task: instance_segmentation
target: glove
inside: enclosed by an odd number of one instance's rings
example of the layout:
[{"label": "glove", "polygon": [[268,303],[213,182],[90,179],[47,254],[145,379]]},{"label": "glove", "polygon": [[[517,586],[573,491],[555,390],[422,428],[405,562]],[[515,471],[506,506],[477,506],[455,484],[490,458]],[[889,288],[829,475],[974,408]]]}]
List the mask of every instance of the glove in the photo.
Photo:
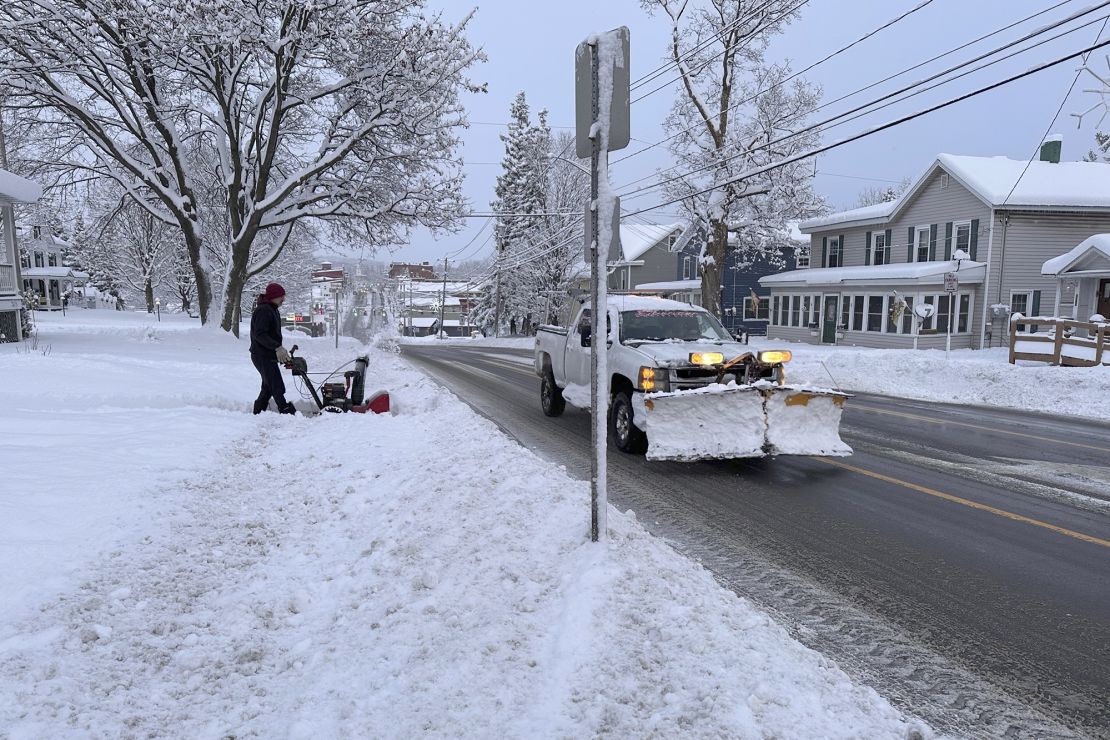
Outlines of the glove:
[{"label": "glove", "polygon": [[279,346],[276,350],[276,356],[279,363],[284,364],[289,363],[291,356],[288,350],[282,346]]}]

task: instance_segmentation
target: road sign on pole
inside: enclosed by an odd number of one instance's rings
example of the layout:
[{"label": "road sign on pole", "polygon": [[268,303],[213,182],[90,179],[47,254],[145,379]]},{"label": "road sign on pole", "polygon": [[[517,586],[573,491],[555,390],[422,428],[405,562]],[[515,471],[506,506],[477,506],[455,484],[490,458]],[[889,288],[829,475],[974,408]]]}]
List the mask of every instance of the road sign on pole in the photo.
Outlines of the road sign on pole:
[{"label": "road sign on pole", "polygon": [[944,274],[944,290],[948,293],[955,293],[958,289],[958,277],[956,272],[948,272]]},{"label": "road sign on pole", "polygon": [[[619,248],[619,203],[608,181],[608,151],[626,148],[630,139],[629,29],[622,27],[601,35],[592,36],[577,47],[575,62],[576,90],[576,149],[578,157],[591,157],[591,189],[586,221],[586,252],[591,260],[591,464],[591,541],[604,539],[606,533],[607,481],[606,459],[609,388],[606,353],[608,336],[607,286],[609,257],[615,244]],[[605,198],[600,190],[604,176]],[[601,222],[607,233],[601,233]]]},{"label": "road sign on pole", "polygon": [[[576,145],[577,156],[582,159],[593,157],[591,130],[598,117],[596,113],[597,81],[599,74],[597,62],[599,39],[595,36],[577,46],[575,72]],[[608,75],[612,81],[613,92],[607,118],[608,122],[608,152],[626,148],[630,141],[630,36],[628,27],[620,27],[604,34],[620,45],[620,54],[610,60]]]}]

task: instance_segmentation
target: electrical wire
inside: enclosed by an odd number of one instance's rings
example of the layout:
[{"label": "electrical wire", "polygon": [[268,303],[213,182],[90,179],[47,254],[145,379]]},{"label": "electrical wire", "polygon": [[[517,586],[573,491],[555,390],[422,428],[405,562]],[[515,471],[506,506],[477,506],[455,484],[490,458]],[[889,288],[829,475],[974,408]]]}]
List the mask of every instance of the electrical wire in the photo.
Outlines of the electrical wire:
[{"label": "electrical wire", "polygon": [[[942,71],[922,80],[844,112],[781,137],[669,178],[622,195],[622,199],[631,200],[671,183],[695,174],[716,168],[735,160],[817,130],[828,130],[848,123],[997,64],[1105,20],[1103,16],[1035,43],[933,84],[916,90],[914,88],[937,79],[1034,37],[1047,32],[1050,28],[1046,27],[1004,46],[1000,47]],[[1110,0],[1105,1],[1068,19],[1069,21],[1110,4]],[[673,167],[660,171],[659,175],[678,168]],[[897,98],[894,97],[913,90],[907,94]]]},{"label": "electrical wire", "polygon": [[631,212],[627,216],[639,215],[661,207],[681,202],[687,198],[704,195],[715,190],[742,182],[758,175],[817,155],[864,138],[1001,87],[1109,45],[1109,40],[1099,42],[1061,57],[1039,64],[1024,71],[959,96],[863,131],[832,143],[815,148],[786,158],[780,161],[756,168],[702,190],[646,208]]},{"label": "electrical wire", "polygon": [[[860,94],[976,44],[1027,22],[1059,8],[1073,0],[1063,0],[1054,5],[1022,18],[902,70],[822,104],[813,110],[816,112]],[[610,167],[675,139],[683,134],[702,126],[702,121],[677,132],[644,148],[631,153],[612,162]],[[766,90],[760,91],[728,107],[724,112],[732,112],[741,106],[751,102],[759,96],[775,88],[772,86]],[[624,184],[616,189],[623,189],[676,168],[672,167],[645,176]],[[1065,19],[1054,25],[1066,23],[1069,19]]]},{"label": "electrical wire", "polygon": [[631,100],[630,104],[635,104],[665,89],[676,82],[683,80],[686,75],[694,76],[711,63],[728,53],[737,51],[746,46],[754,39],[758,38],[761,34],[767,32],[774,26],[795,13],[803,6],[807,4],[810,0],[802,0],[789,10],[778,16],[775,20],[760,27],[753,29],[735,48],[727,46],[720,52],[698,63],[696,68],[682,73],[678,76],[640,96]]}]

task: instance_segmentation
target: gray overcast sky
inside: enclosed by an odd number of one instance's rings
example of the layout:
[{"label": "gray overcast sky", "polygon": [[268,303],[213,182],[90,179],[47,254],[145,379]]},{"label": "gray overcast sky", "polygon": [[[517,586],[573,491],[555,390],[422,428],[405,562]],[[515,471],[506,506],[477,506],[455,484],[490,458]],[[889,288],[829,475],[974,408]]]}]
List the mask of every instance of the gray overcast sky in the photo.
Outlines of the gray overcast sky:
[{"label": "gray overcast sky", "polygon": [[[563,0],[559,2],[531,2],[524,0],[483,0],[470,27],[469,39],[486,50],[489,60],[472,71],[474,80],[488,82],[489,93],[466,99],[472,125],[463,135],[467,178],[466,193],[476,211],[487,211],[503,151],[498,135],[505,120],[512,98],[524,89],[534,110],[548,108],[553,126],[573,125],[573,58],[575,46],[592,32],[627,24],[632,38],[632,79],[644,75],[662,64],[670,30],[664,16],[648,17],[637,0]],[[909,176],[916,177],[939,152],[1027,158],[1035,151],[1074,76],[1079,62],[1069,62],[947,109],[829,152],[818,159],[817,189],[836,208],[853,207],[860,189]],[[824,88],[824,100],[831,100],[1054,4],[1060,0],[935,0],[928,7],[806,74]],[[800,19],[772,42],[771,57],[790,59],[795,70],[802,68],[916,5],[919,0],[810,0]],[[1098,17],[1101,22],[970,76],[825,133],[826,142],[940,101],[1093,43],[1107,9],[1069,25],[1068,29]],[[821,112],[822,117],[836,113],[1018,37],[1042,25],[1089,6],[1090,0],[1073,0],[1039,18]],[[1079,130],[1070,114],[1089,107],[1094,97],[1080,92],[1094,80],[1084,74],[1052,130],[1064,134],[1064,159],[1080,159],[1092,145],[1097,114]],[[484,224],[481,220],[469,220],[461,231],[436,238],[422,231],[410,243],[378,258],[390,260],[436,260],[466,244]],[[678,86],[674,85],[633,106],[632,144],[622,155],[663,138],[661,123]],[[672,164],[664,146],[613,167],[611,180],[618,186]],[[429,0],[450,19],[461,19],[472,5],[459,0]],[[1105,55],[1095,55],[1090,63],[1105,71]],[[483,250],[469,249],[462,256],[491,253],[488,243]],[[672,207],[651,220],[669,221]],[[654,201],[647,196],[635,202],[637,207]]]}]

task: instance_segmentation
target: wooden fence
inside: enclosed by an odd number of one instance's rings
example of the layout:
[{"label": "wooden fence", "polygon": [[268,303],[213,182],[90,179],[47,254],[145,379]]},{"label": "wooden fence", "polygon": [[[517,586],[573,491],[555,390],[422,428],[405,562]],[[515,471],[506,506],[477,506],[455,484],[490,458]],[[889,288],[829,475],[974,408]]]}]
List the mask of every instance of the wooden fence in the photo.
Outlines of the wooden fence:
[{"label": "wooden fence", "polygon": [[[1038,361],[1060,366],[1087,367],[1110,364],[1110,352],[1106,351],[1110,340],[1110,323],[1095,323],[1045,317],[1023,318],[1012,318],[1010,325],[1009,361],[1012,365],[1018,360]],[[1032,331],[1022,331],[1022,327],[1032,327]]]}]

